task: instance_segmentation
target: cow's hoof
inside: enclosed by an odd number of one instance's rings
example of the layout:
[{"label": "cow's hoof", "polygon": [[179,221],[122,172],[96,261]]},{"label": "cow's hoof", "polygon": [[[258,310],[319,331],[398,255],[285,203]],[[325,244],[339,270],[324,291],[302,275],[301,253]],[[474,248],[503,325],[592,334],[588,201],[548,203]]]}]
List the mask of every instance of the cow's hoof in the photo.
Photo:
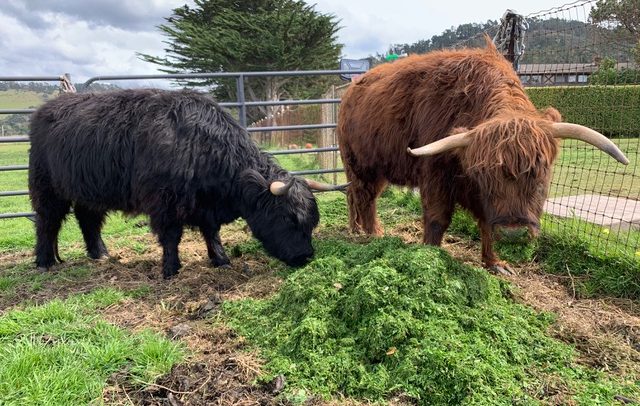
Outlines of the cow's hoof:
[{"label": "cow's hoof", "polygon": [[178,275],[179,271],[178,270],[174,270],[172,271],[164,271],[163,274],[163,279],[165,280],[169,280]]},{"label": "cow's hoof", "polygon": [[107,252],[103,252],[105,253],[91,254],[87,255],[93,260],[99,261],[103,260],[108,260],[110,257],[108,253]]},{"label": "cow's hoof", "polygon": [[215,259],[211,260],[211,265],[216,268],[222,268],[226,269],[231,268],[230,261],[227,257],[226,259],[218,260]]},{"label": "cow's hoof", "polygon": [[40,273],[44,273],[48,272],[50,268],[48,267],[46,267],[38,266],[36,269],[37,272]]},{"label": "cow's hoof", "polygon": [[490,272],[499,275],[511,276],[515,274],[513,270],[508,264],[504,263],[499,263],[493,265],[488,268]]}]

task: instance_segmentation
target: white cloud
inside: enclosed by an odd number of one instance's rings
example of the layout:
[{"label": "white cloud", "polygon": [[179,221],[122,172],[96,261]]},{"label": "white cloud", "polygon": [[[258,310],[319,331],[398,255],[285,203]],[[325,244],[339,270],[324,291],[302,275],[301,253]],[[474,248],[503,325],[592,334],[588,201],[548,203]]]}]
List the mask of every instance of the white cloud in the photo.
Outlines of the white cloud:
[{"label": "white cloud", "polygon": [[[56,75],[67,72],[72,74],[73,81],[83,81],[92,76],[103,75],[148,74],[159,73],[157,66],[142,61],[136,56],[136,52],[158,55],[164,55],[164,38],[156,27],[164,22],[163,18],[171,15],[171,10],[184,4],[186,0],[56,0],[5,0],[0,8],[0,48],[2,52],[0,67],[3,76]],[[430,2],[414,0],[379,1],[375,0],[310,0],[320,12],[335,14],[341,21],[342,29],[339,33],[339,39],[345,46],[343,54],[348,57],[364,57],[385,51],[389,45],[397,43],[412,43],[436,35],[453,26],[471,22],[484,22],[489,19],[498,20],[507,8],[512,7],[523,15],[563,4],[557,0],[538,0],[533,6],[530,2],[515,4],[509,0],[493,0],[482,2],[471,0],[450,0],[446,2]],[[589,10],[584,8],[567,16],[585,20]],[[158,81],[138,82],[137,85],[160,85]]]}]

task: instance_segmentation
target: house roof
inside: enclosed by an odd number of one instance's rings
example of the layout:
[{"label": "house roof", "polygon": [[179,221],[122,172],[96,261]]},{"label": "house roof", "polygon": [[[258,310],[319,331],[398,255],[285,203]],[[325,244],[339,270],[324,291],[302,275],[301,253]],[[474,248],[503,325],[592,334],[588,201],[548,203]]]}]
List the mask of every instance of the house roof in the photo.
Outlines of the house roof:
[{"label": "house roof", "polygon": [[[598,70],[599,65],[595,63],[560,63],[556,64],[519,64],[518,74],[522,75],[525,74],[561,74],[565,73],[582,74],[591,74]],[[617,69],[631,69],[636,67],[633,63],[618,63],[615,65]]]}]

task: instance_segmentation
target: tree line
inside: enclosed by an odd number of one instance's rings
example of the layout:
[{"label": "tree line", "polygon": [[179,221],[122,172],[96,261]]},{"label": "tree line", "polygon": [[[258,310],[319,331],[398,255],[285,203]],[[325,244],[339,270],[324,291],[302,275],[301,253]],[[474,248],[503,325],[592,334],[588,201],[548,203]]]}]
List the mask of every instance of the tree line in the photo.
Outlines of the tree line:
[{"label": "tree line", "polygon": [[[24,82],[0,81],[0,91],[16,90],[21,91],[29,91],[46,95],[53,95],[60,92],[60,86],[51,82]],[[120,88],[116,85],[105,83],[93,83],[90,89],[97,91],[104,91],[117,89]],[[79,89],[82,85],[82,83],[75,83],[74,86]]]}]

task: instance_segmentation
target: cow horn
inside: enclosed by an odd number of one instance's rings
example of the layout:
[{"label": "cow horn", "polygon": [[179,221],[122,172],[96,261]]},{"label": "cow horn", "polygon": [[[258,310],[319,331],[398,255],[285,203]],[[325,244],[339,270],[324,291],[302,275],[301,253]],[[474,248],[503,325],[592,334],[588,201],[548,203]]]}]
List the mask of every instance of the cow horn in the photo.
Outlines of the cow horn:
[{"label": "cow horn", "polygon": [[311,189],[312,189],[316,191],[341,191],[346,189],[346,188],[350,183],[350,182],[345,184],[339,185],[335,185],[324,183],[319,182],[309,179],[304,178],[306,179],[305,180]]},{"label": "cow horn", "polygon": [[270,184],[270,191],[273,195],[278,196],[286,195],[291,187],[293,186],[295,179],[292,177],[286,184],[283,182],[279,181],[275,181]]},{"label": "cow horn", "polygon": [[559,138],[566,138],[580,140],[588,143],[607,153],[622,164],[627,165],[629,161],[622,151],[610,140],[600,133],[590,128],[581,125],[569,123],[553,123],[554,137]]},{"label": "cow horn", "polygon": [[441,153],[455,148],[466,147],[470,141],[468,135],[470,131],[459,133],[444,138],[415,149],[407,148],[408,153],[414,156],[429,156]]}]

